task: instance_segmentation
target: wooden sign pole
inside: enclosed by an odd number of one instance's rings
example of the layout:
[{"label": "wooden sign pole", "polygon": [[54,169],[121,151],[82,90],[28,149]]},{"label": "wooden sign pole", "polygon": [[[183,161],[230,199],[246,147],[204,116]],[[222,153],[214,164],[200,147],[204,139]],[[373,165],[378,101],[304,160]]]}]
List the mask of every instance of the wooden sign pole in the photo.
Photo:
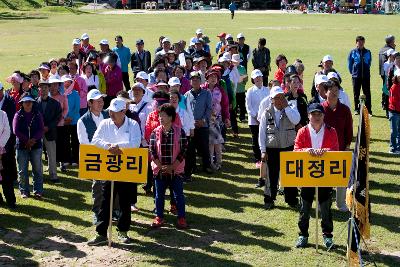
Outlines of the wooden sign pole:
[{"label": "wooden sign pole", "polygon": [[111,248],[112,240],[112,220],[113,204],[114,198],[113,200],[114,190],[114,181],[111,181],[111,188],[110,205],[110,211],[108,233],[108,247]]},{"label": "wooden sign pole", "polygon": [[316,244],[316,251],[318,254],[318,241],[319,243],[318,238],[318,209],[319,205],[318,196],[318,187],[315,187],[316,201],[316,220],[315,218],[316,226],[315,236],[316,242],[315,240]]}]

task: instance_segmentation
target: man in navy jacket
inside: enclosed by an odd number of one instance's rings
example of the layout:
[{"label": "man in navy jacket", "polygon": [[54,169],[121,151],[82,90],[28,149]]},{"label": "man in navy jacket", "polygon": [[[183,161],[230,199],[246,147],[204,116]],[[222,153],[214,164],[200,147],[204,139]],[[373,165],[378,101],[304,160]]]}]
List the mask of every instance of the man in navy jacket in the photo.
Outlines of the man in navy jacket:
[{"label": "man in navy jacket", "polygon": [[372,57],[370,51],[364,47],[365,43],[365,38],[362,36],[356,36],[356,48],[350,51],[348,58],[348,69],[352,77],[353,88],[355,109],[356,114],[360,113],[359,112],[359,99],[361,87],[366,98],[366,106],[368,110],[370,115],[372,115],[371,102],[370,79],[370,69]]}]

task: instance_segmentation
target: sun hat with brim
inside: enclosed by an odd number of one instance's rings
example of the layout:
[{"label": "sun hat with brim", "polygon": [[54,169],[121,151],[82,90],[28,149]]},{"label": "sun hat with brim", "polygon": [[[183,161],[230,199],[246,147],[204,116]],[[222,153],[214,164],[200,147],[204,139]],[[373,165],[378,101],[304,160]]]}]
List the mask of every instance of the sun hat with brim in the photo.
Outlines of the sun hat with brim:
[{"label": "sun hat with brim", "polygon": [[211,70],[206,72],[206,76],[205,74],[206,79],[212,75],[216,75],[219,80],[220,78],[220,72],[216,70],[211,69]]},{"label": "sun hat with brim", "polygon": [[93,89],[89,91],[87,95],[87,101],[100,99],[102,97],[106,97],[106,94],[102,94],[98,89]]},{"label": "sun hat with brim", "polygon": [[40,70],[41,69],[50,70],[50,67],[48,65],[42,64],[41,64],[38,69]]},{"label": "sun hat with brim", "polygon": [[206,61],[208,60],[204,57],[195,57],[193,60],[194,63],[197,64],[201,62],[202,61]]},{"label": "sun hat with brim", "polygon": [[49,84],[56,83],[62,83],[63,81],[57,77],[55,76],[51,76],[48,81]]},{"label": "sun hat with brim", "polygon": [[282,88],[278,86],[273,86],[271,89],[270,93],[270,97],[273,98],[280,94],[284,94],[284,92]]},{"label": "sun hat with brim", "polygon": [[38,86],[43,85],[50,85],[50,84],[48,80],[45,80],[41,79],[38,84],[40,85]]},{"label": "sun hat with brim", "polygon": [[28,102],[28,101],[31,102],[35,102],[35,100],[32,96],[28,95],[26,96],[24,96],[21,100],[20,98],[19,103]]},{"label": "sun hat with brim", "polygon": [[61,82],[72,81],[73,81],[73,78],[69,75],[63,75],[61,78]]},{"label": "sun hat with brim", "polygon": [[149,77],[147,73],[143,71],[141,71],[136,74],[136,79],[140,78],[141,79],[148,81]]},{"label": "sun hat with brim", "polygon": [[181,83],[178,77],[171,77],[168,82],[169,86],[173,87],[171,86],[181,85]]},{"label": "sun hat with brim", "polygon": [[160,81],[156,83],[156,87],[161,86],[168,86],[168,84],[167,83],[163,81]]},{"label": "sun hat with brim", "polygon": [[108,110],[115,112],[120,112],[126,109],[126,101],[121,98],[119,98],[117,97],[112,100],[109,107],[108,106]]},{"label": "sun hat with brim", "polygon": [[102,39],[99,43],[99,45],[109,45],[109,41],[106,39]]},{"label": "sun hat with brim", "polygon": [[23,83],[24,80],[22,76],[18,73],[14,73],[5,80],[9,83],[11,83],[13,79],[19,83]]},{"label": "sun hat with brim", "polygon": [[318,103],[313,103],[308,106],[307,111],[309,114],[315,112],[319,112],[325,114],[324,109],[322,105]]}]

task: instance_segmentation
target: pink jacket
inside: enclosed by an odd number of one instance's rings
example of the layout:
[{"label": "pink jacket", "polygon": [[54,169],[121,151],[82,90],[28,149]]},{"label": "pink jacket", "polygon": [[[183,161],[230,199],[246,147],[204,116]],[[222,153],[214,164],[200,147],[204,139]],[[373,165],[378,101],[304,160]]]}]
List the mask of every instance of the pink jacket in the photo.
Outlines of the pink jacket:
[{"label": "pink jacket", "polygon": [[78,75],[75,75],[74,80],[79,87],[79,91],[78,91],[80,98],[80,108],[87,108],[87,98],[88,88],[86,83],[84,79]]},{"label": "pink jacket", "polygon": [[[180,151],[180,143],[181,128],[175,125],[171,125],[174,131],[174,138],[173,153],[173,157],[172,162],[176,162],[175,161]],[[163,126],[161,125],[154,130],[156,135],[157,149],[158,158],[161,159],[161,148],[162,132]],[[175,174],[180,174],[184,173],[185,160],[183,160],[177,167],[175,171]],[[155,175],[159,174],[159,169],[157,165],[152,160],[151,164],[154,176]]]}]

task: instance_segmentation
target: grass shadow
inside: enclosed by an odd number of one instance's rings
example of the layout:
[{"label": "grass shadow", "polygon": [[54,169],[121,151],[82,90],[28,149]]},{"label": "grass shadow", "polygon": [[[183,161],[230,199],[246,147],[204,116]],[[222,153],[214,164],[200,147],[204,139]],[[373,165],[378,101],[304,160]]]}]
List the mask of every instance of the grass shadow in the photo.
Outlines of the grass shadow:
[{"label": "grass shadow", "polygon": [[10,12],[0,12],[0,20],[29,20],[44,19],[48,19],[48,17],[47,16],[31,14],[24,13]]}]

